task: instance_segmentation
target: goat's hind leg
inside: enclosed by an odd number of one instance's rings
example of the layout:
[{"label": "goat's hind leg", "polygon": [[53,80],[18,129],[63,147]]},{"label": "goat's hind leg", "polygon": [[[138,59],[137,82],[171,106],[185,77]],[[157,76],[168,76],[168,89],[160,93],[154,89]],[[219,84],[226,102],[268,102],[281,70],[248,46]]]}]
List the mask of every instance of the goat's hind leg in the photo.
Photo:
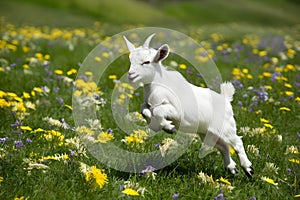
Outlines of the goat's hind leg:
[{"label": "goat's hind leg", "polygon": [[230,145],[233,147],[237,154],[241,165],[244,171],[248,177],[252,177],[254,173],[254,169],[252,168],[252,164],[249,160],[246,154],[243,144],[242,140],[238,135],[234,135],[234,136],[230,141]]},{"label": "goat's hind leg", "polygon": [[222,139],[219,138],[216,143],[215,146],[220,152],[222,154],[224,165],[232,174],[238,174],[239,172],[237,168],[236,169],[236,165],[235,161],[233,161],[230,155],[229,145],[225,143]]}]

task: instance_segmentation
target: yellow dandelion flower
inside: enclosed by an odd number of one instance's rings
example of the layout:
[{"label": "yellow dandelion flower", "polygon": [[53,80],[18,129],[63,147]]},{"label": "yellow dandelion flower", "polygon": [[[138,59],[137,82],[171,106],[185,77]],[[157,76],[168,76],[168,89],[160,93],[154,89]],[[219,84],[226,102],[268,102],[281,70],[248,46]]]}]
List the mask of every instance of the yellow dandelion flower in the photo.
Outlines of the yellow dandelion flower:
[{"label": "yellow dandelion flower", "polygon": [[285,66],[285,70],[288,71],[296,71],[296,70],[295,66],[291,64],[288,64]]},{"label": "yellow dandelion flower", "polygon": [[288,88],[292,88],[292,85],[288,83],[285,83],[284,86]]},{"label": "yellow dandelion flower", "polygon": [[44,57],[45,60],[50,60],[50,55],[48,54],[47,53]]},{"label": "yellow dandelion flower", "polygon": [[23,92],[23,97],[26,99],[30,98],[30,94],[26,92]]},{"label": "yellow dandelion flower", "polygon": [[296,101],[300,101],[300,97],[296,97],[295,100]]},{"label": "yellow dandelion flower", "polygon": [[215,48],[219,51],[222,51],[223,50],[223,46],[219,45]]},{"label": "yellow dandelion flower", "polygon": [[73,68],[71,69],[67,72],[67,74],[68,76],[74,74],[78,73],[77,72],[77,70]]},{"label": "yellow dandelion flower", "polygon": [[250,72],[249,71],[247,68],[243,68],[242,71],[245,75],[246,74]]},{"label": "yellow dandelion flower", "polygon": [[[38,87],[34,87],[33,90],[35,92],[42,93],[43,92],[42,88]],[[34,96],[33,93],[32,96]]]},{"label": "yellow dandelion flower", "polygon": [[79,90],[75,90],[73,93],[74,97],[79,97],[82,93],[83,92]]},{"label": "yellow dandelion flower", "polygon": [[28,200],[30,198],[28,197],[26,198],[23,196],[19,197],[15,197],[14,200]]},{"label": "yellow dandelion flower", "polygon": [[278,183],[274,183],[276,182],[272,179],[267,177],[262,177],[261,179],[266,182],[276,186],[278,185]]},{"label": "yellow dandelion flower", "polygon": [[231,185],[231,183],[226,179],[222,177],[221,178],[216,180],[217,181],[224,183],[228,185]]},{"label": "yellow dandelion flower", "polygon": [[259,52],[259,50],[257,49],[253,49],[252,52],[254,54],[258,54]]},{"label": "yellow dandelion flower", "polygon": [[72,106],[65,104],[64,106],[71,110],[73,110]]},{"label": "yellow dandelion flower", "polygon": [[95,139],[95,142],[106,143],[111,140],[115,138],[114,137],[112,134],[106,132],[101,132],[98,136],[96,141]]},{"label": "yellow dandelion flower", "polygon": [[109,74],[108,79],[114,79],[112,80],[117,79],[117,76],[115,75],[110,75]]},{"label": "yellow dandelion flower", "polygon": [[294,92],[290,91],[285,91],[285,94],[288,96],[293,96],[294,94]]},{"label": "yellow dandelion flower", "polygon": [[289,162],[300,164],[300,159],[296,159],[292,158],[294,159],[289,159]]},{"label": "yellow dandelion flower", "polygon": [[102,55],[103,57],[108,58],[109,57],[109,53],[105,52],[103,52]]},{"label": "yellow dandelion flower", "polygon": [[262,118],[260,118],[260,121],[264,123],[269,123],[270,121],[266,119]]},{"label": "yellow dandelion flower", "polygon": [[246,78],[247,77],[249,79],[253,79],[253,76],[251,74],[247,74]]},{"label": "yellow dandelion flower", "polygon": [[32,131],[32,132],[36,133],[37,132],[45,132],[45,130],[41,128],[39,128]]},{"label": "yellow dandelion flower", "polygon": [[32,128],[28,126],[20,126],[20,129],[26,131],[32,131]]},{"label": "yellow dandelion flower", "polygon": [[267,72],[263,72],[262,76],[263,75],[265,77],[271,77],[271,73]]},{"label": "yellow dandelion flower", "polygon": [[291,111],[291,109],[286,107],[280,107],[279,110],[286,111]]},{"label": "yellow dandelion flower", "polygon": [[88,182],[92,180],[95,180],[96,184],[101,188],[99,189],[103,188],[103,187],[107,182],[108,184],[108,179],[106,174],[103,172],[105,171],[97,168],[98,167],[92,166],[88,171],[86,174],[86,181]]},{"label": "yellow dandelion flower", "polygon": [[22,49],[24,53],[25,53],[29,52],[30,48],[27,46],[23,46]]},{"label": "yellow dandelion flower", "polygon": [[62,75],[63,73],[63,71],[59,69],[55,69],[57,70],[54,70],[54,73],[58,75]]},{"label": "yellow dandelion flower", "polygon": [[296,194],[298,195],[294,195],[294,198],[296,198],[300,197],[300,194]]},{"label": "yellow dandelion flower", "polygon": [[257,54],[261,57],[263,57],[267,55],[267,51],[261,51]]},{"label": "yellow dandelion flower", "polygon": [[135,190],[130,188],[126,188],[121,192],[124,194],[131,196],[139,196],[139,193]]},{"label": "yellow dandelion flower", "polygon": [[287,54],[288,57],[290,58],[294,58],[294,56],[296,53],[296,51],[292,49],[288,49]]},{"label": "yellow dandelion flower", "polygon": [[29,69],[30,68],[28,64],[24,64],[23,67],[23,69]]},{"label": "yellow dandelion flower", "polygon": [[272,86],[271,85],[268,85],[264,86],[267,90],[272,90]]},{"label": "yellow dandelion flower", "polygon": [[278,63],[279,61],[280,60],[276,57],[272,57],[271,60],[274,64]]},{"label": "yellow dandelion flower", "polygon": [[95,61],[100,62],[102,61],[101,57],[97,56],[94,58]]},{"label": "yellow dandelion flower", "polygon": [[34,55],[38,60],[42,60],[43,58],[43,54],[39,53],[35,53],[35,55]]},{"label": "yellow dandelion flower", "polygon": [[277,67],[276,66],[275,71],[280,73],[281,72],[284,70],[280,67]]},{"label": "yellow dandelion flower", "polygon": [[271,124],[265,123],[264,126],[265,127],[272,129],[273,129],[273,126]]},{"label": "yellow dandelion flower", "polygon": [[181,69],[186,69],[188,67],[184,64],[180,64],[179,67]]},{"label": "yellow dandelion flower", "polygon": [[93,73],[88,71],[84,73],[86,74],[84,75],[88,76],[92,76],[93,74]]},{"label": "yellow dandelion flower", "polygon": [[236,152],[235,151],[232,147],[231,145],[229,149],[231,155],[232,155]]},{"label": "yellow dandelion flower", "polygon": [[2,177],[0,177],[0,183],[4,181],[4,178]]}]

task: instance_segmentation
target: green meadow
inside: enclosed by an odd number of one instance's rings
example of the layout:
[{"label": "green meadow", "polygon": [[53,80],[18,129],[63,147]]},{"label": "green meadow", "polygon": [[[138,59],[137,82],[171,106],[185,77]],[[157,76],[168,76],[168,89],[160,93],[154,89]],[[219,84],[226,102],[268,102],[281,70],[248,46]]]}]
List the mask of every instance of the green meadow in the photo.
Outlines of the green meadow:
[{"label": "green meadow", "polygon": [[[259,199],[300,199],[300,34],[299,14],[300,4],[298,0],[251,0],[238,1],[204,0],[200,1],[116,0],[80,0],[70,1],[9,0],[1,2],[0,10],[0,193],[0,199],[10,200],[41,199],[179,199],[215,199],[219,200],[232,199],[252,200]],[[128,70],[130,65],[126,48],[120,46],[119,52],[124,54],[109,65],[98,82],[93,72],[81,71],[85,59],[95,47],[115,34],[131,29],[151,26],[173,29],[189,36],[199,43],[205,49],[199,58],[199,67],[212,58],[222,76],[222,80],[232,82],[236,90],[232,104],[237,124],[237,134],[243,137],[244,146],[255,171],[253,178],[248,178],[239,165],[240,174],[232,175],[224,168],[222,158],[216,149],[203,158],[198,157],[202,142],[195,135],[189,147],[178,159],[161,169],[153,169],[150,165],[143,170],[131,173],[116,170],[95,158],[95,151],[90,151],[86,141],[101,145],[114,144],[123,151],[140,153],[156,151],[167,154],[177,147],[176,134],[168,134],[162,131],[154,136],[148,131],[145,121],[139,113],[143,94],[142,87],[135,89],[121,78]],[[190,82],[198,86],[207,87],[202,75],[188,61],[172,53],[162,64],[178,71]],[[86,119],[86,125],[77,125],[74,121],[74,100],[84,103],[83,98],[95,107],[97,119]],[[132,130],[129,134],[124,132],[113,119],[116,108],[121,107],[129,103],[129,112],[125,119],[128,123],[137,124],[145,128]],[[101,67],[112,55],[108,45],[94,58],[94,62]],[[146,38],[131,33],[130,40],[141,42]],[[237,153],[231,150],[232,157],[238,163]],[[114,97],[112,91],[118,91]]]}]

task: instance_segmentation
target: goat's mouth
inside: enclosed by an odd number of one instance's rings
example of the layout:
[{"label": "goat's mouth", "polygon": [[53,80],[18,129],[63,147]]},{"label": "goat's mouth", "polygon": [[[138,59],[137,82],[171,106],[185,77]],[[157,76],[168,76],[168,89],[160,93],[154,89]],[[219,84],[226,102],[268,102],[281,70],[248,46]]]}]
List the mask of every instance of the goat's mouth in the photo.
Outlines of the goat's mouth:
[{"label": "goat's mouth", "polygon": [[128,79],[133,82],[134,82],[135,79],[139,77],[139,75],[138,74],[134,75],[135,74],[130,74],[129,76],[128,74]]}]

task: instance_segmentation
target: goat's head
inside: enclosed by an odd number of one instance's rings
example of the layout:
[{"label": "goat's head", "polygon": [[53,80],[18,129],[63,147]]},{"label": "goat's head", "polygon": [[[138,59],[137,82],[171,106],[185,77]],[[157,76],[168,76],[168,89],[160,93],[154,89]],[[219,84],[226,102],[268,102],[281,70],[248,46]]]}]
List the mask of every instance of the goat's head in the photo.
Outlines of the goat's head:
[{"label": "goat's head", "polygon": [[144,84],[147,84],[151,82],[155,76],[155,74],[161,70],[161,61],[165,59],[168,56],[169,52],[169,46],[166,44],[163,45],[157,50],[149,47],[151,40],[155,34],[151,34],[145,41],[143,45],[136,48],[135,47],[125,36],[123,36],[126,43],[127,47],[130,52],[129,58],[131,63],[130,68],[128,72],[128,79],[132,82],[137,83],[135,82],[140,82]]}]

